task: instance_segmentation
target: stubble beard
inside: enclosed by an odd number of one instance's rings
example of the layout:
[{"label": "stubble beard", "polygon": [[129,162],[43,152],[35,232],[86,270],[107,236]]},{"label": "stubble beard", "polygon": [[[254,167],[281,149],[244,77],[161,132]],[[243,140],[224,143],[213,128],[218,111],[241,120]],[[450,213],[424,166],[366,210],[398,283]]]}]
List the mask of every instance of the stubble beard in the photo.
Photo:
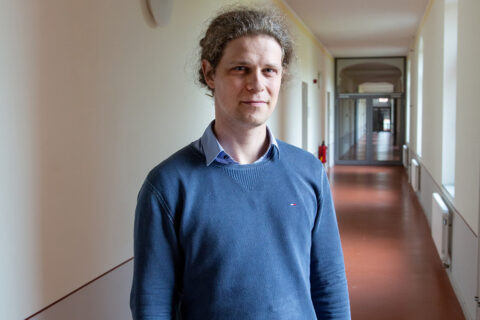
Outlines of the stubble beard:
[{"label": "stubble beard", "polygon": [[[256,128],[265,125],[265,124],[268,120],[273,112],[273,111],[274,110],[270,111],[270,105],[266,104],[265,107],[268,110],[256,110],[260,112],[249,112],[251,111],[247,110],[244,112],[240,109],[236,116],[237,121],[243,123],[245,127],[252,128]],[[247,107],[250,108],[252,107]]]}]

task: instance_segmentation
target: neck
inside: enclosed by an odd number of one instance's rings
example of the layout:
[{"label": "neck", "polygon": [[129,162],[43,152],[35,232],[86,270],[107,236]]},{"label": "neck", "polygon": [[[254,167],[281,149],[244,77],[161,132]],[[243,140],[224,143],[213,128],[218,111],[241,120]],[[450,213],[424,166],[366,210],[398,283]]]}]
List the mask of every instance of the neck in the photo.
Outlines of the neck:
[{"label": "neck", "polygon": [[249,164],[254,162],[260,158],[267,150],[269,145],[269,138],[267,134],[266,124],[258,126],[245,128],[235,128],[230,126],[226,126],[216,120],[213,129],[216,136],[219,142],[226,152],[236,161],[241,164]]}]

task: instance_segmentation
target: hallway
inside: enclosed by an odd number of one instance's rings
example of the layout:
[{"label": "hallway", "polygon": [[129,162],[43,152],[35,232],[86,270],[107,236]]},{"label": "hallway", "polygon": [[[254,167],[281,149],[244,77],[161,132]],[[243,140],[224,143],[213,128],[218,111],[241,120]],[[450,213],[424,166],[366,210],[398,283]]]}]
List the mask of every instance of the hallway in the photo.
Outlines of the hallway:
[{"label": "hallway", "polygon": [[[138,194],[149,170],[199,137],[215,117],[215,100],[211,91],[202,85],[202,59],[200,42],[212,17],[226,9],[245,5],[278,13],[293,34],[295,51],[290,68],[282,69],[286,77],[267,124],[276,138],[318,156],[319,146],[325,144],[349,279],[353,319],[461,319],[480,320],[480,305],[474,298],[480,295],[480,89],[479,0],[343,0],[241,0],[157,1],[168,7],[161,21],[156,21],[150,0],[130,1],[108,1],[3,1],[0,12],[0,145],[4,151],[0,160],[1,261],[0,319],[99,320],[131,320],[129,300],[133,271],[135,209]],[[451,269],[442,268],[428,229],[433,193],[439,193],[448,209],[452,223],[448,249],[451,254]],[[360,161],[363,165],[378,162],[407,166],[418,183],[419,191],[414,193],[406,180],[406,169],[399,167],[358,167],[336,166]]]},{"label": "hallway", "polygon": [[334,166],[329,173],[342,241],[351,301],[352,319],[429,320],[447,320],[465,319],[452,287],[437,255],[426,218],[419,203],[409,185],[403,167]]}]

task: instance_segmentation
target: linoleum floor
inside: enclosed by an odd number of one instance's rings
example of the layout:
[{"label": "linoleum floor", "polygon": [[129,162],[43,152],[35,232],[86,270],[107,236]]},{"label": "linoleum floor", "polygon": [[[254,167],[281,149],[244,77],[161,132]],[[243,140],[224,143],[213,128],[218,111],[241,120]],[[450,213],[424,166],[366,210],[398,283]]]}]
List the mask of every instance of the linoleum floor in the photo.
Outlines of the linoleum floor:
[{"label": "linoleum floor", "polygon": [[465,319],[446,272],[435,249],[428,223],[419,203],[410,187],[403,167],[345,166],[335,166],[329,170],[330,181],[336,209],[344,254],[351,304],[352,320],[431,320],[450,320]]}]

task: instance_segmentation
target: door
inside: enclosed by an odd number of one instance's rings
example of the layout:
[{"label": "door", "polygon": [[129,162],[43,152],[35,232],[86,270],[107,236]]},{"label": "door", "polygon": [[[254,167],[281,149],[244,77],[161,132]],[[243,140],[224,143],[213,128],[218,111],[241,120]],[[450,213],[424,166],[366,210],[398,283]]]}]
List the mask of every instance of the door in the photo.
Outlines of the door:
[{"label": "door", "polygon": [[304,150],[308,150],[308,85],[306,82],[302,82],[302,147]]},{"label": "door", "polygon": [[362,162],[367,161],[367,155],[368,139],[367,134],[369,131],[367,127],[368,123],[367,118],[367,99],[363,98],[354,99],[340,99],[337,109],[337,132],[335,136],[337,137],[336,150],[338,155],[336,163],[358,161]]},{"label": "door", "polygon": [[337,99],[336,114],[336,164],[363,165],[401,164],[401,149],[404,139],[404,109],[401,96],[388,95],[350,95],[341,96]]}]

